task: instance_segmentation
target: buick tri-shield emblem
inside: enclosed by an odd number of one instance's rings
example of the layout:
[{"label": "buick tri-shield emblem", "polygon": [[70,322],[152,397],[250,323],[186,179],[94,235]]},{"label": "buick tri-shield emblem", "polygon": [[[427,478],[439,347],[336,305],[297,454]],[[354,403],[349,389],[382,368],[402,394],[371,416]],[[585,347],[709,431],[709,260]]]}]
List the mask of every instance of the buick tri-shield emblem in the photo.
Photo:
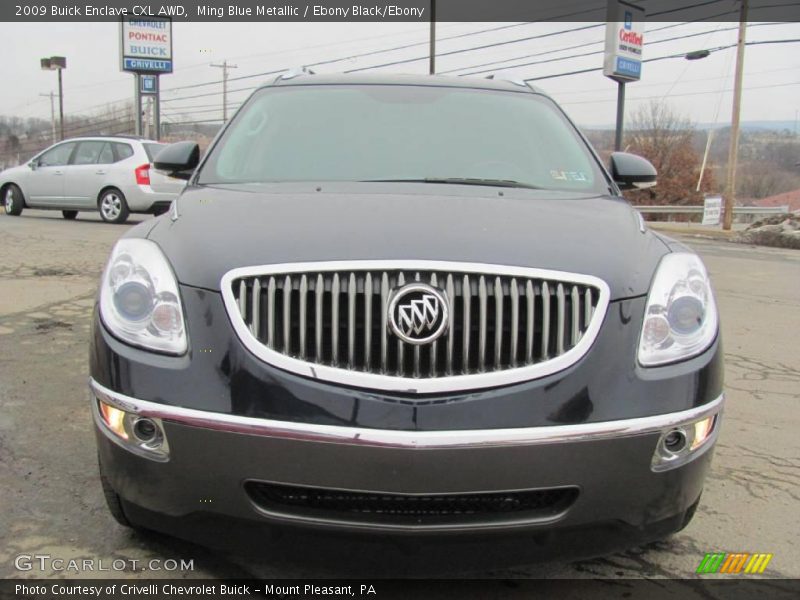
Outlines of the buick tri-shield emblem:
[{"label": "buick tri-shield emblem", "polygon": [[446,298],[440,290],[426,284],[415,282],[402,287],[394,293],[388,307],[388,320],[391,331],[404,342],[419,345],[426,344],[434,341],[444,333],[448,323],[448,307]]}]

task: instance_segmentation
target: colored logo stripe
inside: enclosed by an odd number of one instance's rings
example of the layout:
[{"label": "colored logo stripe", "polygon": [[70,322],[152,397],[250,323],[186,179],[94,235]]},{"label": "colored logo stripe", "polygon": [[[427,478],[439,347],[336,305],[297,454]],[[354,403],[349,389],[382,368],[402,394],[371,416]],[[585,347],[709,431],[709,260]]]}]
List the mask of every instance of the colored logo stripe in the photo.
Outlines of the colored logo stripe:
[{"label": "colored logo stripe", "polygon": [[716,573],[722,564],[725,557],[725,553],[707,553],[701,563],[697,570],[697,573]]},{"label": "colored logo stripe", "polygon": [[763,573],[774,554],[765,554],[754,554],[748,563],[744,573]]},{"label": "colored logo stripe", "polygon": [[763,573],[774,555],[770,553],[707,553],[704,557],[697,569],[696,573],[705,574],[721,573],[730,574],[740,574],[744,568],[744,573],[749,574],[756,574]]},{"label": "colored logo stripe", "polygon": [[720,570],[721,573],[739,573],[744,566],[749,556],[749,553],[729,553]]}]

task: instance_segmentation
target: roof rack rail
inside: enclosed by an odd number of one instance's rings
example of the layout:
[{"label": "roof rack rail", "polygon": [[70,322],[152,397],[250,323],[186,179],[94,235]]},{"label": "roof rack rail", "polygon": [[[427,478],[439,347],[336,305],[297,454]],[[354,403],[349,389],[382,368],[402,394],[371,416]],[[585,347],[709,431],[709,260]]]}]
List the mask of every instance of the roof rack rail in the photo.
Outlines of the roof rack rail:
[{"label": "roof rack rail", "polygon": [[123,138],[141,140],[151,139],[144,136],[137,135],[133,134],[110,134],[108,135],[99,135],[94,137],[102,137]]},{"label": "roof rack rail", "polygon": [[513,77],[505,73],[501,72],[496,74],[491,74],[485,77],[489,79],[507,81],[518,86],[527,88],[536,93],[547,95],[542,88],[534,85],[523,79]]},{"label": "roof rack rail", "polygon": [[487,79],[505,81],[521,87],[529,87],[527,83],[524,80],[517,77],[514,77],[504,72],[500,72],[496,73],[493,73],[484,77]]},{"label": "roof rack rail", "polygon": [[304,66],[300,66],[286,70],[288,71],[283,72],[276,77],[273,83],[278,83],[279,81],[292,79],[299,76],[304,75],[313,75],[316,73],[314,71]]}]

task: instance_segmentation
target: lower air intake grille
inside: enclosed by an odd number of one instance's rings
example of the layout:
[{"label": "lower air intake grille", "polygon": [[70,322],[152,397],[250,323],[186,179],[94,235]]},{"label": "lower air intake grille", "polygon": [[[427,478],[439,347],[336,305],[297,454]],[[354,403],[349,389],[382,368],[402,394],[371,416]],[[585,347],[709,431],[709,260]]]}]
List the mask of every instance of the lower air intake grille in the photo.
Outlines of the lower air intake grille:
[{"label": "lower air intake grille", "polygon": [[566,510],[578,496],[577,488],[572,487],[536,490],[492,493],[433,495],[406,495],[358,492],[291,486],[251,481],[246,484],[246,489],[252,500],[261,508],[268,512],[343,521],[350,521],[428,524],[432,525],[453,522],[468,522],[472,520],[484,520],[497,521],[523,519],[531,520],[552,518]]}]

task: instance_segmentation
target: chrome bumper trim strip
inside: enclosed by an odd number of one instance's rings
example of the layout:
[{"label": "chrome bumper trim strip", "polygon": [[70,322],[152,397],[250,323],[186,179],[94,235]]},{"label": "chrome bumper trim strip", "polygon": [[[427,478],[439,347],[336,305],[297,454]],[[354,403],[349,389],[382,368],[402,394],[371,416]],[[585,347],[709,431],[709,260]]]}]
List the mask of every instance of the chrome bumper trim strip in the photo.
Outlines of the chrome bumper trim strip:
[{"label": "chrome bumper trim strip", "polygon": [[724,394],[704,405],[680,412],[622,420],[580,424],[521,428],[441,431],[410,431],[371,429],[271,420],[197,410],[140,400],[112,391],[90,378],[90,389],[97,399],[125,411],[190,426],[228,432],[302,441],[393,448],[423,449],[464,448],[551,444],[587,441],[660,433],[665,429],[692,422],[707,416],[721,413],[724,403]]}]

